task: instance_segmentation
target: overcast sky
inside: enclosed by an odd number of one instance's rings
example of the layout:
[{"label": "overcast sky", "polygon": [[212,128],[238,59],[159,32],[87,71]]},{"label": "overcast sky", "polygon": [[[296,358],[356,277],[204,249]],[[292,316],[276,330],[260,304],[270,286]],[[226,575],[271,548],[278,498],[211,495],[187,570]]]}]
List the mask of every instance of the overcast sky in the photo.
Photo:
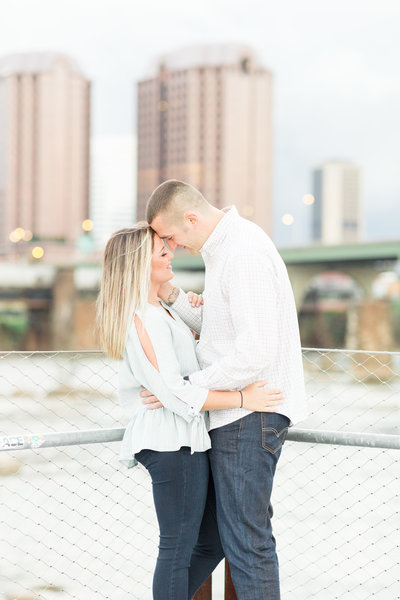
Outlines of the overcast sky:
[{"label": "overcast sky", "polygon": [[[0,0],[0,56],[19,51],[61,51],[73,56],[93,83],[93,134],[98,136],[126,134],[135,130],[135,85],[158,55],[195,43],[236,42],[251,46],[264,64],[274,75],[274,175],[275,238],[281,245],[300,243],[307,238],[309,209],[301,203],[303,194],[311,191],[311,169],[331,157],[349,159],[362,166],[366,239],[400,238],[400,0],[336,0],[332,2],[313,0],[101,0]],[[289,229],[279,221],[284,212],[293,212],[296,221]]]}]

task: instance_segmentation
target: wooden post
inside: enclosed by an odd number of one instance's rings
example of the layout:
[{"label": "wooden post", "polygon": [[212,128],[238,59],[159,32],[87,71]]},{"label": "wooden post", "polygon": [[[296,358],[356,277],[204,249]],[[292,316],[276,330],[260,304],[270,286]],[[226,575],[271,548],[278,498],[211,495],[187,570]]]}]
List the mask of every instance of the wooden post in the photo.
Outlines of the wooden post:
[{"label": "wooden post", "polygon": [[235,591],[231,577],[230,568],[227,559],[225,559],[225,597],[224,595],[225,600],[237,600],[236,592]]},{"label": "wooden post", "polygon": [[[237,600],[236,592],[235,591],[231,577],[229,564],[226,558],[225,561],[225,589],[224,600]],[[198,591],[194,597],[194,600],[212,600],[212,582],[211,575]]]},{"label": "wooden post", "polygon": [[195,595],[193,600],[212,600],[212,587],[211,583],[212,583],[211,575],[205,582]]}]

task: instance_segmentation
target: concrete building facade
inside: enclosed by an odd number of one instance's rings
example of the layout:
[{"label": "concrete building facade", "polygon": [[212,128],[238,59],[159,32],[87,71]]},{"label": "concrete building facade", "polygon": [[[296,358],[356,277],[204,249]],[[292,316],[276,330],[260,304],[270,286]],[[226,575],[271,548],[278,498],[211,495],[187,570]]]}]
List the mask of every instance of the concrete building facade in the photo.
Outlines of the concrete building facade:
[{"label": "concrete building facade", "polygon": [[192,47],[160,58],[148,78],[138,83],[138,164],[137,217],[144,218],[147,199],[156,186],[168,179],[184,180],[197,187],[210,202],[220,208],[234,204],[243,216],[254,221],[270,233],[272,220],[272,103],[272,74],[262,66],[249,48],[233,45]]},{"label": "concrete building facade", "polygon": [[89,146],[90,124],[90,84],[73,60],[63,55],[48,53],[13,54],[0,61],[0,252],[7,255],[19,245],[19,253],[24,254],[24,245],[19,243],[12,244],[9,237],[11,232],[17,228],[33,233],[33,243],[62,243],[72,247],[81,230],[81,223],[89,214]]},{"label": "concrete building facade", "polygon": [[312,229],[312,241],[318,243],[329,245],[351,243],[362,241],[361,177],[361,170],[357,165],[346,161],[335,161],[325,163],[313,171],[313,182],[315,202],[313,206]]}]

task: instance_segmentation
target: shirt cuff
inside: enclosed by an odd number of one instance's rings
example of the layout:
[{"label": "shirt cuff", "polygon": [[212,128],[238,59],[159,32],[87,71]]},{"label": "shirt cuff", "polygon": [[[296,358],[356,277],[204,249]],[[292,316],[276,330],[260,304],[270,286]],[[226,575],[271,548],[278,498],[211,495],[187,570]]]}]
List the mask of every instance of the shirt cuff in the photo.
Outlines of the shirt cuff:
[{"label": "shirt cuff", "polygon": [[[203,406],[207,399],[208,394],[209,390],[205,388],[195,390],[197,394],[193,394],[188,403],[188,416],[192,418],[200,415]],[[187,386],[192,386],[189,382]],[[194,392],[194,390],[191,391]]]}]

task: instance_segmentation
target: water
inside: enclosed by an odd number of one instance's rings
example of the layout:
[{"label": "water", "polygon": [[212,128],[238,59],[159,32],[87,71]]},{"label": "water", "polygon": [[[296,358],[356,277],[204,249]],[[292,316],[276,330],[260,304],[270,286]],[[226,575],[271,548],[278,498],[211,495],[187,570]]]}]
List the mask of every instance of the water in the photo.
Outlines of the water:
[{"label": "water", "polygon": [[[21,464],[18,472],[1,478],[0,599],[20,598],[28,589],[31,598],[103,600],[151,599],[150,588],[158,535],[147,473],[141,468],[127,470],[118,463],[118,443],[42,449],[0,454],[0,469],[13,458]],[[273,497],[275,533],[279,550],[283,596],[287,600],[316,598],[353,600],[374,598],[385,600],[400,598],[399,577],[399,484],[398,451],[363,448],[336,447],[287,442],[279,465]],[[96,354],[22,355],[0,356],[1,434],[28,433],[119,427],[125,423],[115,396],[115,366]],[[342,354],[332,354],[321,358],[320,354],[306,353],[305,362],[311,416],[301,427],[392,433],[399,433],[400,383],[397,354],[392,365],[392,377],[379,385],[359,380],[351,367],[352,359]],[[222,572],[221,567],[214,578],[215,600],[222,599]]]}]

